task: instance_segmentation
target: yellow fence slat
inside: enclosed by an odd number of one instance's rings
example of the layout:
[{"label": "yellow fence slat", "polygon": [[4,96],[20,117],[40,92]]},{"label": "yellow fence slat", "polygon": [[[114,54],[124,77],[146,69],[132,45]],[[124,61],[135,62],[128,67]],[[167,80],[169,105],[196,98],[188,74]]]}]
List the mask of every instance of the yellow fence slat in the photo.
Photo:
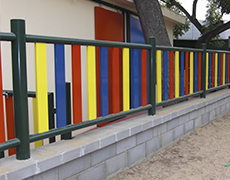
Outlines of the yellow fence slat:
[{"label": "yellow fence slat", "polygon": [[162,61],[161,55],[161,51],[159,50],[157,50],[157,58],[156,56],[157,60],[157,101],[158,103],[162,101],[162,86],[161,77],[162,73],[160,72],[162,72],[161,65],[161,59]]},{"label": "yellow fence slat", "polygon": [[[37,105],[37,99],[35,98],[33,98],[33,113],[34,127],[34,134],[37,133],[39,133],[38,128],[38,120]],[[39,140],[41,141],[36,141],[35,144],[35,148],[42,146],[43,146],[43,140]]]},{"label": "yellow fence slat", "polygon": [[87,81],[88,99],[88,119],[91,120],[95,119],[96,117],[96,72],[95,55],[95,47],[93,46],[87,46]]},{"label": "yellow fence slat", "polygon": [[215,84],[214,82],[215,86],[216,88],[217,86],[217,77],[218,63],[218,53],[215,53]]},{"label": "yellow fence slat", "polygon": [[48,131],[49,127],[48,122],[48,107],[47,80],[47,67],[46,48],[46,44],[44,43],[35,43],[35,69],[36,89],[36,94],[37,120],[37,129],[39,133],[43,132]]},{"label": "yellow fence slat", "polygon": [[175,54],[175,98],[179,97],[179,51],[176,51]]},{"label": "yellow fence slat", "polygon": [[129,48],[123,48],[123,111],[126,111],[130,109],[130,72],[129,65],[130,67],[129,58]]}]

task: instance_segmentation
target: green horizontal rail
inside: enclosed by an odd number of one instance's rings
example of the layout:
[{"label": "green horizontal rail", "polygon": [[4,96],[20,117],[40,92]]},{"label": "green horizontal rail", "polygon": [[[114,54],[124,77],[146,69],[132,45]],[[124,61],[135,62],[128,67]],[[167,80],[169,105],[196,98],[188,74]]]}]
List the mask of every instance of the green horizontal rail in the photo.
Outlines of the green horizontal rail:
[{"label": "green horizontal rail", "polygon": [[132,109],[128,111],[123,111],[116,114],[112,114],[104,117],[100,117],[93,120],[87,121],[81,122],[83,123],[68,125],[66,126],[61,128],[49,130],[49,131],[41,133],[30,135],[30,142],[33,142],[47,138],[57,135],[63,134],[66,133],[83,128],[97,124],[99,124],[108,121],[123,117],[132,114],[146,110],[148,110],[152,108],[152,105],[148,104],[149,105],[144,106],[134,109]]},{"label": "green horizontal rail", "polygon": [[[28,97],[30,97],[35,98],[36,96],[36,92],[34,91],[28,91],[27,93]],[[7,94],[4,95],[13,96],[13,91],[11,90],[4,90],[2,91]],[[48,96],[50,93],[52,92],[48,92]]]},{"label": "green horizontal rail", "polygon": [[182,51],[197,52],[203,52],[203,49],[188,48],[173,47],[163,46],[156,46],[157,51],[158,50],[173,51]]},{"label": "green horizontal rail", "polygon": [[66,38],[47,36],[28,35],[26,35],[26,42],[36,42],[45,43],[60,44],[79,45],[88,45],[97,46],[114,47],[125,48],[144,49],[151,49],[151,45],[144,44],[126,43],[109,41],[91,40],[78,39],[70,38]]},{"label": "green horizontal rail", "polygon": [[0,152],[5,150],[13,148],[19,146],[21,143],[19,139],[17,138],[13,138],[15,139],[12,139],[0,144]]},{"label": "green horizontal rail", "polygon": [[221,89],[222,88],[227,88],[225,87],[230,86],[230,83],[223,85],[211,88],[206,90],[206,92],[210,92]]},{"label": "green horizontal rail", "polygon": [[207,52],[210,53],[230,53],[229,51],[219,50],[215,50],[207,49]]},{"label": "green horizontal rail", "polygon": [[159,103],[156,104],[157,108],[159,106],[167,105],[171,103],[186,99],[190,97],[195,97],[203,93],[203,91],[198,91],[200,92],[196,92],[192,94],[186,95],[176,98],[165,101],[163,101]]},{"label": "green horizontal rail", "polygon": [[16,35],[13,33],[2,33],[1,31],[0,36],[0,40],[3,41],[14,41],[16,39]]}]

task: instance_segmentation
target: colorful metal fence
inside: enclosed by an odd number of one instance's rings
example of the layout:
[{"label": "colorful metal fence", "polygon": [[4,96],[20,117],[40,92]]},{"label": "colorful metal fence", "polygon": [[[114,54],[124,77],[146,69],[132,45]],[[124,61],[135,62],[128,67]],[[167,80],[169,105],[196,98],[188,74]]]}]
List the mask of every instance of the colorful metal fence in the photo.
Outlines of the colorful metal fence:
[{"label": "colorful metal fence", "polygon": [[[112,105],[113,113],[120,113],[120,99],[122,99],[122,111],[128,111],[131,107],[135,108],[147,105],[147,51],[145,50],[139,51],[140,55],[140,58],[132,59],[138,63],[130,65],[131,60],[130,51],[137,52],[137,49],[121,48],[122,52],[122,86],[123,88],[122,95],[118,90],[121,83],[118,78],[119,60],[119,48],[113,48],[112,53],[112,67],[113,65],[112,82],[108,81],[109,77],[108,68],[108,47],[98,47],[100,50],[100,77],[101,93],[99,97],[101,97],[100,102],[101,102],[100,109],[101,109],[100,116],[105,116],[109,115],[109,106]],[[36,90],[36,97],[33,98],[34,133],[40,133],[48,131],[50,129],[49,125],[47,79],[47,68],[46,47],[46,43],[35,43],[35,68]],[[64,44],[54,44],[55,76],[56,112],[56,128],[66,127],[66,108],[65,75],[65,57]],[[81,46],[72,45],[72,88],[73,120],[74,124],[82,122],[82,106],[81,87],[82,89],[81,80]],[[98,101],[96,94],[96,88],[97,80],[96,76],[95,55],[95,46],[87,46],[87,79],[88,119],[91,120],[96,119],[97,115],[97,108],[96,101]],[[137,98],[138,103],[131,104],[131,94]],[[35,147],[43,146],[43,140],[35,142]],[[112,96],[109,100],[108,91],[110,85],[112,90]],[[13,97],[9,95],[9,100],[6,101],[8,107]],[[134,71],[130,72],[130,66],[133,69],[138,69],[138,74]],[[130,88],[130,82],[137,83]],[[136,89],[140,90],[141,87],[141,91],[136,92]],[[6,108],[8,113],[10,108]],[[113,102],[109,102],[110,99]]]},{"label": "colorful metal fence", "polygon": [[[18,62],[23,71],[17,71],[13,68],[13,72],[16,71],[13,80],[14,83],[20,82],[20,86],[14,86],[14,92],[5,99],[6,115],[6,125],[4,121],[3,98],[0,98],[0,151],[12,148],[17,146],[17,159],[26,159],[30,156],[29,151],[28,141],[35,142],[36,147],[41,146],[44,138],[50,138],[50,142],[55,142],[54,136],[61,134],[63,138],[71,138],[69,132],[85,127],[101,123],[145,110],[149,110],[149,115],[155,115],[156,106],[161,106],[176,101],[199,95],[205,98],[205,93],[229,85],[230,77],[230,56],[228,52],[208,50],[203,45],[203,49],[191,49],[155,46],[155,40],[151,37],[148,45],[102,41],[81,40],[77,39],[17,34],[13,27],[13,33],[0,37],[2,39],[10,41],[15,39],[25,46],[26,42],[35,44],[35,72],[36,92],[31,94],[27,92],[25,71],[25,57],[17,57],[15,53],[19,50],[25,52],[14,40],[13,45],[13,67],[19,67]],[[82,47],[86,47],[87,77],[88,121],[82,122],[82,72],[81,65],[84,55],[81,51]],[[46,48],[47,44],[53,44],[55,78],[55,97],[47,91],[47,61]],[[28,123],[28,118],[16,108],[23,105],[27,105],[27,96],[33,98],[34,134],[30,136],[27,131]],[[72,89],[70,92],[70,83],[66,83],[65,61],[65,46],[71,46],[72,80]],[[5,126],[7,126],[7,136],[10,141],[6,141],[5,135]],[[0,92],[2,92],[2,79],[0,76]],[[23,135],[13,132],[21,132],[24,127],[25,131]],[[24,79],[18,79],[21,72]],[[10,150],[9,154],[13,154],[15,150]],[[56,109],[54,109],[54,98],[56,103]],[[73,118],[71,118],[71,109],[73,113]],[[21,87],[20,91],[21,95],[17,93]],[[20,100],[14,97],[20,96]],[[56,118],[53,117],[56,112]],[[19,22],[24,26],[22,21]],[[156,87],[157,95],[155,92]]]},{"label": "colorful metal fence", "polygon": [[[157,81],[156,85],[157,89],[157,104],[163,104],[160,102],[170,99],[177,98],[182,96],[191,94],[202,91],[201,87],[202,83],[201,79],[202,75],[202,70],[201,66],[202,58],[202,53],[199,49],[198,52],[187,51],[157,50],[156,60],[157,66],[156,71],[157,77]],[[215,87],[225,85],[229,83],[230,74],[229,70],[230,66],[229,62],[230,56],[228,53],[217,53],[213,51],[209,50],[206,54],[206,59],[204,60],[206,65],[205,70],[205,89],[208,91]],[[156,48],[161,49],[160,46]]]}]

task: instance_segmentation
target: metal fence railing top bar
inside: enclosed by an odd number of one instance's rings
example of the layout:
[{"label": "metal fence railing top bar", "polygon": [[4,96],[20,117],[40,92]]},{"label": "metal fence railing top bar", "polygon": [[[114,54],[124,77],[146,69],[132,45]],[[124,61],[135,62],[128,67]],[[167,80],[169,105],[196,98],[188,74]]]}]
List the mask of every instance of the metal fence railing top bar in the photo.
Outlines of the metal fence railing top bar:
[{"label": "metal fence railing top bar", "polygon": [[130,43],[115,42],[109,41],[91,40],[80,39],[66,38],[57,37],[47,36],[28,35],[26,35],[26,36],[26,42],[36,42],[45,43],[60,44],[79,45],[86,45],[97,46],[114,47],[125,48],[144,49],[151,49],[151,45]]},{"label": "metal fence railing top bar", "polygon": [[[10,96],[13,96],[14,94],[12,90],[3,90],[4,95],[8,96],[6,95]],[[36,92],[34,91],[28,91],[27,93],[28,97],[30,97],[35,98],[36,96]],[[52,92],[48,92],[48,96],[50,93]]]},{"label": "metal fence railing top bar", "polygon": [[161,46],[156,46],[157,51],[158,50],[169,51],[181,51],[186,52],[184,51],[193,52],[203,52],[203,49],[188,48],[175,47]]},{"label": "metal fence railing top bar", "polygon": [[14,139],[9,140],[4,143],[0,143],[0,152],[5,150],[13,148],[19,146],[21,143],[19,139],[18,138],[14,138]]},{"label": "metal fence railing top bar", "polygon": [[215,50],[207,49],[207,53],[225,53],[229,54],[229,51],[219,50]]},{"label": "metal fence railing top bar", "polygon": [[16,35],[13,33],[2,33],[1,31],[0,36],[0,40],[5,41],[12,41],[16,39]]},{"label": "metal fence railing top bar", "polygon": [[170,100],[159,102],[161,103],[156,103],[156,107],[167,105],[171,103],[180,101],[186,99],[188,99],[190,97],[195,97],[200,95],[204,92],[202,91],[198,91],[200,92],[196,92],[192,94],[181,96],[177,98],[173,99],[168,99]]}]

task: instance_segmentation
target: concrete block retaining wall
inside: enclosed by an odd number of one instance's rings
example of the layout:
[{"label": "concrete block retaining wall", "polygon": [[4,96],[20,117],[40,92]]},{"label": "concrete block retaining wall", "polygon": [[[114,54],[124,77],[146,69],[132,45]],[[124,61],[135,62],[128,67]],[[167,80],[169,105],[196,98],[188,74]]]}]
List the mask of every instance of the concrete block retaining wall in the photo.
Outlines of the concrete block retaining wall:
[{"label": "concrete block retaining wall", "polygon": [[228,113],[230,109],[230,90],[226,89],[214,93],[208,94],[206,99],[197,98],[158,110],[156,116],[146,116],[147,113],[104,127],[79,135],[71,140],[61,141],[31,150],[31,159],[24,161],[15,160],[15,156],[7,157],[0,160],[0,180],[28,179],[29,180],[45,179],[54,180],[58,179],[75,180],[100,180],[108,178],[123,170],[141,162],[145,161],[162,149],[187,134],[217,118]]}]

